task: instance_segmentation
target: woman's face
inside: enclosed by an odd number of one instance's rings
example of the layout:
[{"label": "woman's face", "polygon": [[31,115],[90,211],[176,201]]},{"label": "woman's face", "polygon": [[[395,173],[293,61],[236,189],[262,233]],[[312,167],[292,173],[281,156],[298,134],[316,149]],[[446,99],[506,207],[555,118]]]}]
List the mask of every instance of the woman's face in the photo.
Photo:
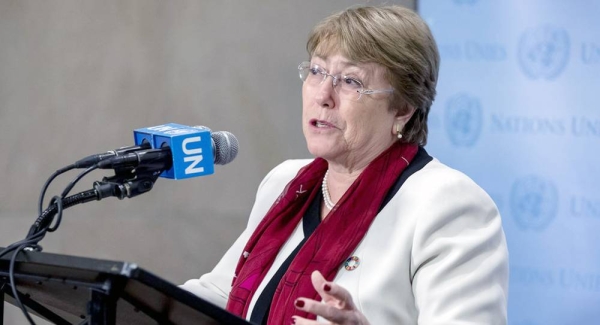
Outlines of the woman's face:
[{"label": "woman's face", "polygon": [[[307,82],[303,82],[303,131],[306,139],[309,152],[313,155],[328,160],[330,164],[338,164],[350,170],[360,170],[397,140],[393,132],[394,124],[399,121],[395,111],[389,111],[389,93],[381,93],[369,95],[363,94],[358,101],[348,93],[336,92],[332,82],[333,78],[329,75],[326,80],[318,86]],[[377,64],[354,63],[340,54],[323,57],[314,56],[311,60],[311,64],[316,64],[325,69],[331,75],[345,75],[360,80],[365,89],[388,89],[392,87],[384,78],[385,69]]]}]

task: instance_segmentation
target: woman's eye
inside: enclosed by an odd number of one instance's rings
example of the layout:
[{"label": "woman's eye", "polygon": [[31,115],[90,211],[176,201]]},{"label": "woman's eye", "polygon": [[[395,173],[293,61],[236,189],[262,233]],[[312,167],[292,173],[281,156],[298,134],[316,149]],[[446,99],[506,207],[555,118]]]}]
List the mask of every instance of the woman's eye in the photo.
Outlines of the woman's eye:
[{"label": "woman's eye", "polygon": [[362,83],[357,79],[349,77],[345,77],[343,78],[344,84],[345,84],[352,87],[361,87],[362,85]]},{"label": "woman's eye", "polygon": [[312,75],[316,75],[321,73],[321,70],[317,67],[313,67],[309,69],[309,70]]}]

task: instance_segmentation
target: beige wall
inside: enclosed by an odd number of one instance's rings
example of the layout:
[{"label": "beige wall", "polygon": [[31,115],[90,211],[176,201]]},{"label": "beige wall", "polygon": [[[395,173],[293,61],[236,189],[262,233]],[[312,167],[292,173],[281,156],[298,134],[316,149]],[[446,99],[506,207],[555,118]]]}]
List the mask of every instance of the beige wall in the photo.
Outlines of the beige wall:
[{"label": "beige wall", "polygon": [[[308,157],[300,127],[301,101],[296,66],[306,58],[305,41],[310,28],[323,17],[357,3],[349,0],[321,1],[289,1],[273,0],[251,1],[78,1],[42,1],[0,0],[0,154],[0,246],[5,246],[24,237],[36,216],[37,200],[41,186],[52,172],[86,155],[132,144],[132,129],[170,122],[208,126],[215,130],[229,130],[239,138],[241,148],[238,158],[228,166],[219,166],[213,176],[181,181],[159,180],[152,192],[133,199],[121,201],[111,198],[66,210],[60,230],[47,236],[41,244],[50,252],[134,262],[175,284],[209,271],[243,228],[259,182],[269,170],[284,159]],[[93,172],[81,181],[75,192],[91,188],[92,183],[110,172]],[[76,174],[71,173],[58,179],[47,196],[57,195]],[[12,307],[7,307],[6,324],[25,324],[24,318]],[[414,8],[414,0],[386,1]]]}]

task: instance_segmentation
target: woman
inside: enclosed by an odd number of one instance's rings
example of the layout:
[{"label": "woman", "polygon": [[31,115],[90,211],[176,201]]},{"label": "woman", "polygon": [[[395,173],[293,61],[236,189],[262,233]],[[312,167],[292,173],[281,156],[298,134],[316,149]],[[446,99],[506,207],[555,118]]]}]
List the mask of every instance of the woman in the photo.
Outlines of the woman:
[{"label": "woman", "polygon": [[262,182],[246,229],[211,273],[187,282],[183,287],[258,324],[314,324],[318,322],[341,324],[505,324],[508,274],[506,244],[497,208],[487,194],[466,176],[447,167],[429,156],[422,147],[427,140],[427,116],[435,94],[439,61],[438,49],[426,24],[412,11],[397,6],[352,8],[327,18],[313,29],[307,44],[310,60],[298,67],[302,79],[303,129],[309,150],[317,159],[286,161],[271,171]]}]

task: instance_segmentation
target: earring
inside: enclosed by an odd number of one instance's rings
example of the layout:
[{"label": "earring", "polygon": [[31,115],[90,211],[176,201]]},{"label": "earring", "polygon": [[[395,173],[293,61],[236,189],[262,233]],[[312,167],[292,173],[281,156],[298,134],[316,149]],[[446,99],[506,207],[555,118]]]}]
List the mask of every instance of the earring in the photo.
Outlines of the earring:
[{"label": "earring", "polygon": [[400,124],[396,124],[396,128],[397,138],[400,139],[402,138],[402,133],[401,135],[402,127]]}]

